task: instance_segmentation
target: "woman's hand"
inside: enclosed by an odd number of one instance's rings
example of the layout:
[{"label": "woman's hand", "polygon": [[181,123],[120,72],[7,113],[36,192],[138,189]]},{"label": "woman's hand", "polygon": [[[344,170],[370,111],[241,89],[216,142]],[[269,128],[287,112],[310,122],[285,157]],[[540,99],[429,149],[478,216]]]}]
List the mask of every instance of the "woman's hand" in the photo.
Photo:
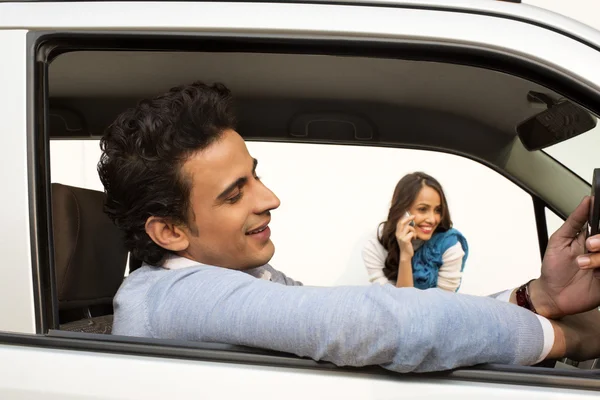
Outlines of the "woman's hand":
[{"label": "woman's hand", "polygon": [[415,219],[415,216],[403,216],[398,222],[396,226],[395,235],[399,246],[400,252],[400,261],[411,261],[414,254],[414,249],[411,241],[416,237],[416,232],[414,227],[408,224]]}]

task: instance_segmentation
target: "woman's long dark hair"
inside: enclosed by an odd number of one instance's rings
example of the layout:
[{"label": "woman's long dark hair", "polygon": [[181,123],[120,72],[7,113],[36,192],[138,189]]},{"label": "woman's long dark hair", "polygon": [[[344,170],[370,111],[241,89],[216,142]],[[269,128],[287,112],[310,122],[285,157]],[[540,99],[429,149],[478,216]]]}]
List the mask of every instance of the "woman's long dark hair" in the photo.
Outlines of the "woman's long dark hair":
[{"label": "woman's long dark hair", "polygon": [[422,172],[416,172],[405,175],[398,183],[395,188],[387,220],[381,223],[383,227],[379,236],[379,241],[388,252],[385,262],[384,273],[389,280],[396,280],[398,275],[400,251],[395,234],[397,223],[409,209],[414,202],[422,188],[426,186],[430,187],[438,192],[441,202],[441,216],[440,223],[434,232],[443,232],[449,230],[452,226],[452,222],[445,195],[441,185],[437,180],[429,175]]}]

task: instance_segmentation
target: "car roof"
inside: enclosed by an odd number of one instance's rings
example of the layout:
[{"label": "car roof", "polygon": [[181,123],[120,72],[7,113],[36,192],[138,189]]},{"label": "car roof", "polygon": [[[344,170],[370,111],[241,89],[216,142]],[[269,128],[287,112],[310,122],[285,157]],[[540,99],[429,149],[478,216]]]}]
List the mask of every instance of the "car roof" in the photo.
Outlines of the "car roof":
[{"label": "car roof", "polygon": [[[469,13],[517,20],[534,24],[563,34],[576,39],[593,47],[600,51],[600,32],[588,25],[560,14],[541,8],[523,3],[519,0],[377,0],[221,0],[222,3],[284,3],[346,5],[381,6],[420,9],[434,9],[439,11]],[[24,6],[34,6],[30,3],[61,3],[65,2],[76,3],[78,1],[66,0],[0,0],[0,7],[5,3],[17,4],[22,2]],[[115,2],[115,0],[88,0],[89,3],[110,2]],[[192,0],[191,2],[209,2],[209,0]],[[145,1],[128,0],[132,2],[138,2],[142,3]],[[164,1],[165,5],[170,2]]]},{"label": "car roof", "polygon": [[[395,6],[407,8],[435,9],[443,11],[473,13],[524,21],[549,28],[567,35],[600,49],[600,32],[586,24],[560,14],[538,7],[521,3],[521,0],[514,1],[508,0],[285,0],[276,2],[334,4]],[[270,2],[265,0],[259,2]]]}]

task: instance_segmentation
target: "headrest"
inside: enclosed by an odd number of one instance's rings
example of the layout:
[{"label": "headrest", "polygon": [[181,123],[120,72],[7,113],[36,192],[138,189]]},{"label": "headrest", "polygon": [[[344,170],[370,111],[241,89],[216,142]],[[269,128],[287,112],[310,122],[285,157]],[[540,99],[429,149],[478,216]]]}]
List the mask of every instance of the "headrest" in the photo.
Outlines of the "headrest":
[{"label": "headrest", "polygon": [[124,246],[124,236],[103,211],[104,194],[103,192],[52,183],[52,212],[54,240],[54,254],[57,290],[60,310],[102,304],[110,304],[124,278],[128,252]]}]

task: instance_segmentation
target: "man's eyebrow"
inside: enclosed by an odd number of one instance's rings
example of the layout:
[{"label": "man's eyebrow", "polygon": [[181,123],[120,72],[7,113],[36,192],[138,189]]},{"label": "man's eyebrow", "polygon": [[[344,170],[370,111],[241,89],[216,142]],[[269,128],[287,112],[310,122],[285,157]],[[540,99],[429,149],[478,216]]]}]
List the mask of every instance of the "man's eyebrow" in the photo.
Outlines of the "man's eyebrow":
[{"label": "man's eyebrow", "polygon": [[[241,177],[231,184],[222,192],[218,195],[217,200],[223,200],[234,190],[239,187],[243,186],[247,183],[248,179],[247,177]],[[252,173],[254,174],[255,171],[258,163],[258,159],[253,159],[253,166]]]}]

